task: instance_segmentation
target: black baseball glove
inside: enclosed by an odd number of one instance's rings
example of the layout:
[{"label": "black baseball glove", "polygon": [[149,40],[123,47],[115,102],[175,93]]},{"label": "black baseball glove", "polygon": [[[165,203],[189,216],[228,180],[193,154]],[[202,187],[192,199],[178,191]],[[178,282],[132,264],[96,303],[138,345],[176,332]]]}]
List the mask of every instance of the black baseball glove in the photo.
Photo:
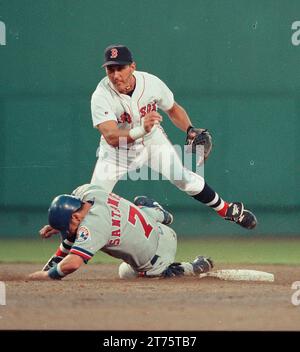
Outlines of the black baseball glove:
[{"label": "black baseball glove", "polygon": [[[195,153],[199,153],[203,155],[203,161],[205,161],[208,157],[212,149],[212,138],[210,134],[207,129],[194,128],[193,126],[190,126],[187,131],[187,134],[185,144],[191,147],[191,152]],[[202,146],[202,148],[198,147],[198,149],[197,146]]]},{"label": "black baseball glove", "polygon": [[184,269],[181,265],[181,263],[171,263],[162,273],[162,277],[167,278],[176,276],[180,276],[184,275]]}]

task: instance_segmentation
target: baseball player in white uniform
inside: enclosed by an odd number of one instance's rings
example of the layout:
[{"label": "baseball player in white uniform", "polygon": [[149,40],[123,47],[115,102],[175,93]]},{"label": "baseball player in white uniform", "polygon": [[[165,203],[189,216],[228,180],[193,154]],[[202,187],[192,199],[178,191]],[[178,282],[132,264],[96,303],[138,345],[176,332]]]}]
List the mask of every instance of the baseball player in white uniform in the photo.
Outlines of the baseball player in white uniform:
[{"label": "baseball player in white uniform", "polygon": [[203,256],[199,256],[192,262],[174,263],[177,246],[177,240],[176,233],[170,228],[161,223],[167,212],[161,207],[139,207],[115,194],[106,192],[96,185],[87,184],[79,187],[70,195],[59,195],[52,202],[49,209],[49,224],[42,229],[43,238],[47,238],[60,231],[74,243],[66,257],[59,263],[47,271],[39,271],[30,275],[30,279],[60,279],[78,269],[84,262],[88,262],[99,249],[112,256],[124,260],[119,269],[119,276],[123,279],[138,277],[165,277],[187,275],[196,275],[209,271],[213,266],[212,260]]},{"label": "baseball player in white uniform", "polygon": [[[207,184],[203,177],[184,167],[173,146],[168,139],[161,125],[162,117],[158,112],[158,108],[165,112],[177,127],[187,133],[187,144],[197,145],[198,143],[204,145],[204,157],[207,158],[211,149],[211,138],[208,131],[194,128],[187,113],[174,99],[173,93],[160,79],[149,73],[137,71],[130,51],[125,45],[112,45],[105,50],[103,67],[106,71],[106,77],[101,80],[92,96],[91,103],[92,118],[94,127],[98,129],[101,135],[100,145],[97,162],[90,182],[97,185],[107,192],[111,192],[119,179],[128,172],[147,165],[168,179],[181,190],[198,201],[212,208],[223,218],[234,222],[247,229],[253,229],[258,223],[253,213],[245,209],[243,203],[237,202],[226,202]],[[48,270],[54,259],[55,263],[62,259],[65,250],[70,250],[70,245],[66,239],[54,255],[47,263],[43,270]]]},{"label": "baseball player in white uniform", "polygon": [[[243,203],[228,203],[222,200],[216,192],[212,190],[201,176],[185,168],[161,126],[162,116],[158,113],[158,109],[165,111],[176,126],[186,132],[193,129],[190,119],[184,109],[174,101],[173,93],[160,79],[153,75],[145,72],[136,71],[136,65],[128,48],[122,45],[112,45],[105,49],[105,60],[103,66],[106,70],[106,77],[101,80],[92,96],[91,105],[93,124],[101,134],[99,155],[92,178],[91,183],[99,185],[103,189],[110,192],[118,180],[127,172],[146,164],[167,178],[175,185],[190,196],[216,210],[218,214],[227,219],[233,221],[246,228],[253,228],[256,224],[256,220],[253,214],[244,210]],[[155,163],[163,155],[169,156],[161,163]]]}]

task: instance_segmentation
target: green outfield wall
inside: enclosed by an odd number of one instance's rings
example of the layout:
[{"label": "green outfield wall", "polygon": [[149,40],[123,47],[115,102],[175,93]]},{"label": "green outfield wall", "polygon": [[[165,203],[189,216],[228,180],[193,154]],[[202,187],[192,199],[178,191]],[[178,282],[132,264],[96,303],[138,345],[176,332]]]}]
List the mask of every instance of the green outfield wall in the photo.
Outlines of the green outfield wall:
[{"label": "green outfield wall", "polygon": [[[209,128],[214,139],[214,150],[205,167],[205,179],[224,199],[241,200],[257,214],[260,223],[254,233],[264,235],[300,235],[300,0],[205,0],[162,0],[158,1],[134,0],[111,1],[107,0],[50,0],[0,0],[0,236],[35,236],[39,227],[47,221],[47,208],[50,201],[56,194],[67,193],[80,184],[89,182],[95,163],[99,134],[92,126],[90,110],[90,97],[98,82],[106,74],[101,67],[104,48],[112,43],[125,43],[132,51],[139,70],[151,72],[164,80],[174,93],[176,99],[188,112],[195,126]],[[176,216],[174,227],[180,235],[234,235],[251,236],[248,231],[220,219],[209,209],[182,193],[167,181],[136,181],[128,180],[119,182],[114,191],[131,200],[136,194],[148,194],[170,207]],[[184,144],[185,136],[164,116],[163,126],[174,144]]]}]

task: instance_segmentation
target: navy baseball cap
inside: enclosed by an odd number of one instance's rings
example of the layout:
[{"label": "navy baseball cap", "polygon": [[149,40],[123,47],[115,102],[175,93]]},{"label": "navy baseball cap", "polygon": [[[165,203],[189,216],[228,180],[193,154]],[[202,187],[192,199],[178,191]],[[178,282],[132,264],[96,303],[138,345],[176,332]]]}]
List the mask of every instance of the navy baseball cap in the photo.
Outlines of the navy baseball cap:
[{"label": "navy baseball cap", "polygon": [[111,65],[127,65],[132,63],[133,62],[132,55],[130,51],[126,46],[122,45],[111,45],[105,49],[104,56],[104,64],[101,66],[104,67]]}]

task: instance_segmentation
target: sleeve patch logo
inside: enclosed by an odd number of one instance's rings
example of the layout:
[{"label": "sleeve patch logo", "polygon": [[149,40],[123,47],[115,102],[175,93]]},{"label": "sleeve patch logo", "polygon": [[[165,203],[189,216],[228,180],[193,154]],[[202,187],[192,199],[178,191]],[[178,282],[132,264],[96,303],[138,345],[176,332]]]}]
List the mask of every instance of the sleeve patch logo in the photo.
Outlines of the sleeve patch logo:
[{"label": "sleeve patch logo", "polygon": [[77,242],[82,242],[87,241],[90,237],[90,233],[87,227],[83,226],[82,226],[78,229],[77,234]]}]

